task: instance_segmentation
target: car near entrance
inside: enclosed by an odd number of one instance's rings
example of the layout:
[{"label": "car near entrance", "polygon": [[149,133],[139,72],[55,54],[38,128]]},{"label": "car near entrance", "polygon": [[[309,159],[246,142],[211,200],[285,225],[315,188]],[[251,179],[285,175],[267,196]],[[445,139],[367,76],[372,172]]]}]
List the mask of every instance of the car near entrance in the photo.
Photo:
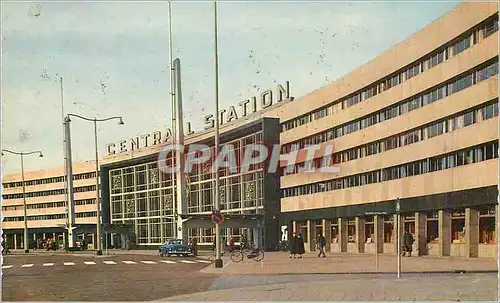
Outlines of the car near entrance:
[{"label": "car near entrance", "polygon": [[189,256],[191,252],[189,247],[184,240],[180,239],[170,239],[158,249],[161,257],[166,256],[176,255],[185,257]]}]

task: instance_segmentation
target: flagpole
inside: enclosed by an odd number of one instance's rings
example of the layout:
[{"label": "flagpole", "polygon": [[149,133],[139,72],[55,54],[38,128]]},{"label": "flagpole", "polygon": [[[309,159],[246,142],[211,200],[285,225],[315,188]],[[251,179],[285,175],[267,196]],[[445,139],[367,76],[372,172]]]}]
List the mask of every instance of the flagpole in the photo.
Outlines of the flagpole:
[{"label": "flagpole", "polygon": [[[168,1],[168,8],[169,30],[169,57],[170,79],[170,98],[171,106],[172,140],[172,144],[175,145],[176,131],[176,107],[174,95],[174,78],[173,57],[172,34],[172,22],[171,5],[171,1]],[[171,175],[172,187],[172,202],[173,214],[174,226],[176,226],[174,233],[177,239],[178,232],[177,229],[177,221],[178,219],[176,213],[177,208],[176,201],[177,203],[176,195],[176,191],[174,186],[175,174],[175,170],[172,169]],[[171,161],[175,161],[172,152],[171,154],[172,156]],[[172,165],[173,168],[173,162]]]},{"label": "flagpole", "polygon": [[[214,204],[214,210],[218,212],[220,211],[219,179],[218,164],[217,156],[219,152],[219,71],[218,48],[218,4],[216,0],[214,2],[214,44],[215,66],[215,121],[214,156],[215,191]],[[220,224],[215,224],[216,242],[216,253],[215,268],[223,268],[223,262],[221,258],[221,233]]]},{"label": "flagpole", "polygon": [[[61,76],[59,77],[60,89],[61,113],[61,118],[63,134],[63,142],[64,164],[64,171],[63,175],[64,187],[64,195],[66,211],[67,221],[66,219],[67,238],[64,244],[65,248],[73,247],[72,239],[70,239],[70,234],[72,225],[70,221],[70,210],[68,194],[67,177],[68,179],[67,170],[67,158],[68,156],[66,152],[66,147],[65,124],[65,117],[64,104],[63,81],[63,77]],[[68,245],[65,244],[68,243]]]}]

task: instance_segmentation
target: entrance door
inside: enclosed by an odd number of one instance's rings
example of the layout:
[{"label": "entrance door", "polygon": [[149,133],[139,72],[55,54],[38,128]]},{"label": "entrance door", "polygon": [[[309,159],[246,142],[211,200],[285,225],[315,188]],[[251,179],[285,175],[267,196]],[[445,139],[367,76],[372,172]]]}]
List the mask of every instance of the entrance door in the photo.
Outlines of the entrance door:
[{"label": "entrance door", "polygon": [[57,242],[59,245],[59,249],[64,249],[64,243],[65,239],[64,234],[58,234],[57,237]]},{"label": "entrance door", "polygon": [[88,249],[94,249],[94,234],[93,233],[91,234],[87,234],[86,236],[86,240],[88,241],[86,241],[88,245]]}]

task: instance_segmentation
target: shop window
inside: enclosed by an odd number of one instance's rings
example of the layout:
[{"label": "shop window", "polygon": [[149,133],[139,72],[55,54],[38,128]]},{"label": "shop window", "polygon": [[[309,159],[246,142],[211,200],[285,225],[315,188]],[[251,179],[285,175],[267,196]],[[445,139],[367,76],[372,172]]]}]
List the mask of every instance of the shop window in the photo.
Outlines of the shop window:
[{"label": "shop window", "polygon": [[307,222],[305,221],[301,221],[303,222],[297,222],[298,226],[298,232],[304,240],[304,242],[307,242]]},{"label": "shop window", "polygon": [[482,207],[479,211],[479,243],[484,244],[495,244],[495,206],[491,205],[491,206]]},{"label": "shop window", "polygon": [[451,216],[451,239],[452,243],[465,243],[465,211],[464,209],[454,210]]},{"label": "shop window", "polygon": [[353,219],[349,220],[348,221],[347,227],[348,231],[348,242],[351,243],[355,243],[356,241],[356,231],[355,220]]},{"label": "shop window", "polygon": [[331,243],[337,243],[338,241],[339,236],[338,221],[339,220],[335,219],[332,222],[334,221],[336,223],[332,223],[331,226]]},{"label": "shop window", "polygon": [[436,212],[431,212],[427,214],[427,242],[430,243],[439,243],[439,239],[438,218],[438,213]]},{"label": "shop window", "polygon": [[315,222],[315,232],[316,237],[321,234],[321,235],[325,236],[324,232],[323,231],[323,225],[321,220],[313,222],[314,224]]},{"label": "shop window", "polygon": [[407,231],[414,235],[415,235],[415,218],[413,214],[411,215],[403,215],[403,228],[402,232],[406,232]]},{"label": "shop window", "polygon": [[392,216],[385,216],[384,219],[384,225],[383,229],[384,235],[384,243],[392,243],[394,239],[393,240],[394,221],[394,217]]},{"label": "shop window", "polygon": [[375,239],[375,235],[374,226],[373,217],[367,217],[365,220],[365,243],[374,243]]}]

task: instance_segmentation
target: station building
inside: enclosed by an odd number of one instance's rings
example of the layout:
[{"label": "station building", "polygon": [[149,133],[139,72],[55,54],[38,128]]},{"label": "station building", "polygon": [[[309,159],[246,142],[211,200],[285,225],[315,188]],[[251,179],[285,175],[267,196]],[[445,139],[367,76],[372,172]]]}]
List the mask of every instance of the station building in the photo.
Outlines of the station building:
[{"label": "station building", "polygon": [[[495,258],[498,220],[498,5],[494,3],[462,3],[434,22],[371,61],[336,81],[294,100],[290,98],[247,116],[221,126],[221,142],[240,150],[239,160],[246,145],[256,143],[281,144],[282,157],[298,159],[294,165],[282,160],[278,173],[270,173],[257,164],[246,174],[221,170],[220,207],[227,219],[222,227],[224,237],[233,236],[238,242],[243,235],[270,251],[293,232],[302,233],[309,251],[315,250],[315,238],[320,233],[327,237],[327,251],[366,253],[395,253],[396,199],[401,201],[401,227],[415,235],[414,251],[421,255],[483,257]],[[186,202],[180,215],[177,211],[174,194],[177,182],[158,168],[158,158],[165,143],[138,148],[137,140],[120,142],[100,163],[100,176],[103,223],[121,227],[106,234],[110,245],[121,248],[128,239],[141,247],[157,247],[168,238],[176,235],[176,222],[181,216],[189,238],[196,237],[201,245],[212,245],[214,235],[210,218],[214,199],[213,178],[208,166],[201,165],[186,177]],[[39,233],[64,233],[59,225],[65,223],[63,168],[26,173],[29,235],[37,238]],[[21,176],[17,174],[3,177],[2,227],[13,247],[22,245],[23,226]],[[93,239],[95,232],[95,175],[92,163],[74,164],[75,176],[85,176],[75,187],[87,190],[75,194],[77,221],[82,227],[81,235]],[[213,144],[213,129],[185,136],[186,144]],[[312,163],[305,160],[310,146],[320,146]],[[327,166],[339,167],[340,173],[325,173],[320,170]],[[327,146],[333,146],[333,153],[327,161],[322,157]],[[310,165],[313,172],[302,172]]]}]

